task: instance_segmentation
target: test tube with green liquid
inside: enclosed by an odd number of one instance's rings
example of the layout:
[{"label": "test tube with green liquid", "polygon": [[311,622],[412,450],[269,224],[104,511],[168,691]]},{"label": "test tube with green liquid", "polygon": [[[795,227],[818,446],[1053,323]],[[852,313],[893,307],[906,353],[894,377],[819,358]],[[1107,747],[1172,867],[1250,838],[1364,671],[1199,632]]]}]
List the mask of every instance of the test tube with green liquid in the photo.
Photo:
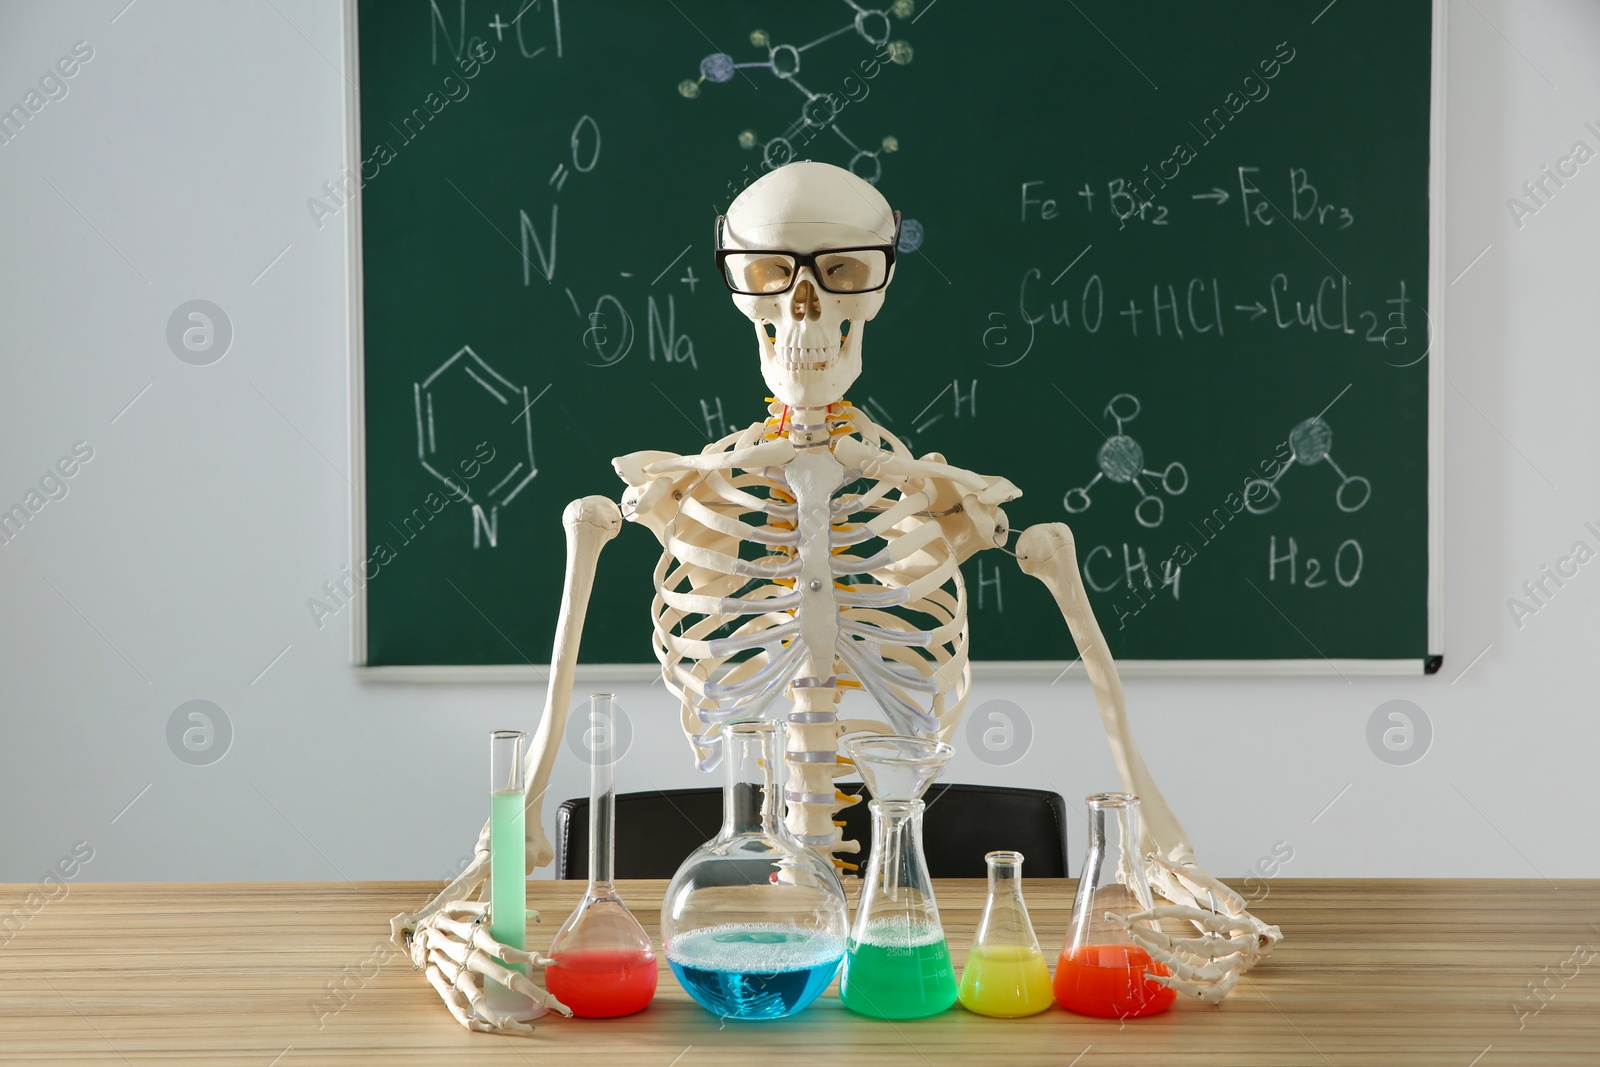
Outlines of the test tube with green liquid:
[{"label": "test tube with green liquid", "polygon": [[[527,737],[523,731],[498,730],[491,733],[491,789],[490,842],[491,856],[490,935],[501,944],[526,950],[526,848],[523,756]],[[543,1015],[545,1011],[530,997],[485,976],[485,993],[489,1008],[523,1021]],[[526,964],[505,964],[511,970],[526,973]]]}]

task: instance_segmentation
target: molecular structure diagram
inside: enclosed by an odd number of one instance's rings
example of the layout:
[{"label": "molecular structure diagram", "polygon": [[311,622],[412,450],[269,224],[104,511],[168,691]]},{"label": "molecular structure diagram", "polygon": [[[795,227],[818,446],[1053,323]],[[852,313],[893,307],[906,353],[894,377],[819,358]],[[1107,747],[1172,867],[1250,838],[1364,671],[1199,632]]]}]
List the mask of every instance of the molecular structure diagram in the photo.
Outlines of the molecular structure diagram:
[{"label": "molecular structure diagram", "polygon": [[[497,546],[498,511],[509,504],[538,473],[534,462],[530,409],[539,396],[530,397],[528,387],[513,384],[468,346],[463,346],[420,382],[414,383],[418,459],[424,470],[444,484],[454,499],[471,505],[474,549],[486,538],[490,548]],[[472,482],[479,470],[486,475],[481,485]],[[486,443],[493,450],[487,458],[479,449]]]},{"label": "molecular structure diagram", "polygon": [[1099,471],[1085,486],[1068,490],[1063,501],[1066,511],[1075,514],[1086,511],[1092,503],[1089,492],[1103,478],[1119,484],[1134,484],[1141,498],[1134,508],[1135,519],[1145,528],[1160,526],[1164,518],[1164,502],[1161,496],[1146,488],[1140,477],[1159,478],[1161,490],[1170,496],[1181,495],[1188,488],[1188,474],[1182,463],[1174,461],[1161,472],[1146,469],[1143,449],[1133,438],[1124,433],[1124,425],[1138,417],[1141,405],[1135,396],[1124,393],[1113,396],[1102,413],[1116,421],[1117,431],[1100,446],[1096,458]]},{"label": "molecular structure diagram", "polygon": [[806,133],[805,142],[820,129],[829,129],[854,151],[847,168],[874,185],[882,174],[880,155],[896,151],[899,146],[895,136],[885,136],[876,149],[864,149],[844,133],[833,120],[843,105],[834,93],[814,93],[797,79],[802,66],[802,53],[833,38],[851,32],[885,53],[894,65],[910,64],[914,48],[906,40],[891,40],[891,15],[907,20],[915,9],[915,0],[896,0],[886,9],[867,9],[851,0],[843,0],[855,12],[852,21],[804,45],[774,43],[764,29],[750,32],[750,44],[766,50],[766,60],[739,63],[726,53],[712,53],[701,59],[698,79],[686,79],[679,83],[678,92],[688,100],[699,97],[704,82],[727,83],[742,69],[764,68],[778,79],[789,83],[805,97],[797,118],[782,133],[763,142],[749,128],[738,135],[741,148],[754,149],[760,142],[764,165],[771,170],[796,159],[795,140]]},{"label": "molecular structure diagram", "polygon": [[[1334,500],[1340,510],[1348,513],[1360,510],[1370,498],[1371,488],[1368,478],[1346,474],[1331,457],[1332,431],[1328,423],[1318,416],[1302,421],[1291,430],[1288,441],[1292,455],[1292,461],[1283,465],[1271,479],[1254,479],[1246,483],[1246,507],[1254,514],[1265,514],[1275,509],[1283,500],[1276,484],[1295,463],[1310,466],[1325,461],[1341,479]],[[1252,495],[1263,496],[1259,502],[1250,503]],[[1347,501],[1345,492],[1352,489],[1351,499]],[[1264,494],[1257,486],[1266,488]]]}]

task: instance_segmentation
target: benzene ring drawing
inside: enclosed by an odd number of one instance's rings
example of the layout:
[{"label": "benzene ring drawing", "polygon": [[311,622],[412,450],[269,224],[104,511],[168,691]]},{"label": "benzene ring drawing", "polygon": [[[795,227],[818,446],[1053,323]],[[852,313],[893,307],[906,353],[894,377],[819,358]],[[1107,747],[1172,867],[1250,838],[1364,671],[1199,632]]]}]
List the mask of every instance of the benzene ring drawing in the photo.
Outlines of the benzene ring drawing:
[{"label": "benzene ring drawing", "polygon": [[446,486],[452,499],[471,505],[474,547],[496,547],[498,539],[498,511],[512,502],[538,473],[533,456],[530,409],[534,401],[527,387],[514,384],[468,346],[463,346],[420,382],[414,383],[418,460],[423,469]]}]

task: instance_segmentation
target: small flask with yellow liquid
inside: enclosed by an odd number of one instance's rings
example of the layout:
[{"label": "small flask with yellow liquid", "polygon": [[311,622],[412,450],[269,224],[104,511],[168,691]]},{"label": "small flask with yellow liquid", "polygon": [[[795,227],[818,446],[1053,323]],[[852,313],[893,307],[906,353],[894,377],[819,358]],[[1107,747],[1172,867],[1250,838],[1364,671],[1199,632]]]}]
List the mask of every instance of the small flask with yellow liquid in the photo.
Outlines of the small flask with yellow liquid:
[{"label": "small flask with yellow liquid", "polygon": [[995,851],[985,855],[988,871],[988,895],[980,924],[961,977],[958,1000],[968,1010],[987,1016],[1010,1018],[1032,1015],[1049,1008],[1055,999],[1048,967],[1034,932],[1022,897],[1020,878],[1023,854],[1013,851]]}]

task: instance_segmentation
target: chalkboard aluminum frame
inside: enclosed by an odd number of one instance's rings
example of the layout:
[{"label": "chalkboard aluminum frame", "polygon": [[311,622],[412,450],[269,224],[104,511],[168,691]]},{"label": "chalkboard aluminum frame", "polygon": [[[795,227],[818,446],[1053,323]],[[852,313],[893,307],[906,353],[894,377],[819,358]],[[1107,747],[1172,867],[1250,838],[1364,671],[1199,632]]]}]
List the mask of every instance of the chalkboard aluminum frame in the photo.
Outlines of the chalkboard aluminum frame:
[{"label": "chalkboard aluminum frame", "polygon": [[[1443,529],[1443,361],[1445,326],[1445,112],[1448,4],[1445,0],[1433,0],[1430,76],[1428,313],[1428,513],[1427,657],[1398,659],[1119,660],[1118,671],[1128,676],[1228,677],[1245,675],[1286,676],[1364,676],[1434,674],[1440,670],[1444,651],[1443,587],[1444,546]],[[366,554],[363,278],[361,183],[356,181],[345,220],[347,259],[346,311],[350,349],[349,392],[351,407],[348,443],[351,473],[351,560],[361,560]],[[350,656],[363,680],[378,682],[435,682],[546,683],[548,664],[368,666],[366,597],[352,597]],[[360,169],[359,44],[357,0],[344,0],[345,120],[347,163]],[[972,667],[976,678],[1018,681],[1055,680],[1083,672],[1071,670],[1077,661],[974,661]],[[576,668],[579,682],[653,682],[661,672],[655,663],[580,665]]]}]

